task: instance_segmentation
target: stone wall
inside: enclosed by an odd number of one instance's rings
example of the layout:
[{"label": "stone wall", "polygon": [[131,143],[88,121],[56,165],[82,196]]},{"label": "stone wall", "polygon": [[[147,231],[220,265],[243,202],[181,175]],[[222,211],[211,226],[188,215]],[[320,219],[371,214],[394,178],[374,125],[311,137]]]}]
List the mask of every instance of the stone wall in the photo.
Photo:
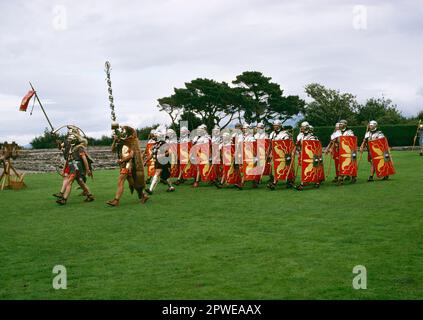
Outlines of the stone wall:
[{"label": "stone wall", "polygon": [[[60,167],[63,158],[61,152],[57,149],[38,149],[36,150],[21,150],[18,158],[13,161],[14,166],[18,171],[33,172],[55,172],[57,167]],[[111,147],[89,147],[88,150],[90,156],[94,161],[93,166],[94,170],[103,169],[112,169],[117,168],[116,159],[116,155],[111,152]],[[142,141],[140,147],[144,150],[146,142]]]}]

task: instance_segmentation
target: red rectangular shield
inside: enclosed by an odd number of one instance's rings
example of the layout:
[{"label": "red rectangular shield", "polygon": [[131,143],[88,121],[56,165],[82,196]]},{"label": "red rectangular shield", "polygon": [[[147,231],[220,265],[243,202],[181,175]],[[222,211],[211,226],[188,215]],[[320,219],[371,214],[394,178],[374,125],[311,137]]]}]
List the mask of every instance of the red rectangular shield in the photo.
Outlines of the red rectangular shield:
[{"label": "red rectangular shield", "polygon": [[204,144],[199,144],[195,145],[192,149],[195,154],[196,157],[197,169],[200,170],[200,176],[202,181],[205,182],[212,181],[216,179],[215,172],[212,165],[210,161],[210,154],[211,156],[210,148],[210,143],[202,143]]},{"label": "red rectangular shield", "polygon": [[180,164],[180,171],[182,171],[182,177],[183,179],[187,179],[194,178],[196,174],[195,166],[191,164],[191,162],[189,156],[192,144],[192,142],[184,142],[179,144]]},{"label": "red rectangular shield", "polygon": [[357,177],[357,136],[342,136],[339,138],[338,157],[338,175],[342,176],[346,176]]},{"label": "red rectangular shield", "polygon": [[223,147],[222,145],[222,150],[223,174],[225,178],[225,182],[228,184],[236,184],[240,182],[240,177],[239,170],[236,170],[235,165],[235,159],[234,155],[235,151],[235,146],[233,145],[224,145]]},{"label": "red rectangular shield", "polygon": [[257,162],[256,158],[257,150],[257,146],[256,141],[246,141],[243,145],[243,169],[244,181],[249,181],[256,180],[260,178],[261,172],[259,167],[257,167]]},{"label": "red rectangular shield", "polygon": [[322,146],[320,141],[316,140],[302,140],[301,159],[301,181],[305,183],[319,183],[325,180],[324,171],[322,153]]},{"label": "red rectangular shield", "polygon": [[293,158],[292,156],[295,145],[292,140],[272,140],[272,154],[274,170],[274,176],[277,181],[293,180],[295,176],[294,170],[295,152]]},{"label": "red rectangular shield", "polygon": [[[150,177],[154,176],[155,172],[155,170],[154,159],[150,159],[147,164],[147,175]],[[155,143],[153,142],[149,143],[147,143],[145,153],[146,151],[146,156],[147,158],[151,156],[152,150],[153,147]]]},{"label": "red rectangular shield", "polygon": [[256,143],[257,145],[257,166],[259,167],[260,173],[263,176],[269,176],[271,173],[271,163],[267,161],[267,153],[271,144],[270,139],[258,139]]},{"label": "red rectangular shield", "polygon": [[179,177],[179,164],[178,166],[179,152],[178,143],[170,143],[169,146],[170,169],[170,175],[172,178],[176,178]]},{"label": "red rectangular shield", "polygon": [[395,169],[391,157],[389,145],[386,137],[374,140],[368,142],[370,156],[372,161],[373,166],[376,172],[377,177],[383,177],[395,174]]}]

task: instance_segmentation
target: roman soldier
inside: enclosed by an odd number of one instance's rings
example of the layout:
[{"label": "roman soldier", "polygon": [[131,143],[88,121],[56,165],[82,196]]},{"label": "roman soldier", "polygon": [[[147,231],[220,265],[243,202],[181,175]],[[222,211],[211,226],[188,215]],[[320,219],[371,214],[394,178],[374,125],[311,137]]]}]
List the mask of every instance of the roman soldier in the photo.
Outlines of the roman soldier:
[{"label": "roman soldier", "polygon": [[243,136],[242,167],[243,169],[240,183],[234,185],[240,190],[243,189],[245,181],[252,181],[252,187],[257,189],[260,178],[257,167],[257,147],[256,140],[254,136],[253,128],[248,124],[244,124],[242,127]]},{"label": "roman soldier", "polygon": [[257,161],[260,168],[261,173],[260,177],[259,182],[261,182],[263,176],[269,176],[269,181],[272,181],[273,179],[271,167],[271,160],[268,156],[268,152],[271,147],[271,141],[268,135],[265,130],[265,126],[261,121],[256,125],[254,137],[257,143]]},{"label": "roman soldier", "polygon": [[367,181],[372,183],[374,180],[374,174],[376,173],[378,177],[382,178],[382,180],[388,180],[390,175],[395,174],[395,170],[393,166],[392,159],[390,153],[388,142],[386,138],[382,132],[378,128],[378,123],[373,120],[369,122],[368,129],[366,133],[362,143],[360,147],[360,153],[362,154],[365,146],[367,146],[368,154],[368,162],[371,164],[370,175]]},{"label": "roman soldier", "polygon": [[336,141],[337,145],[336,149],[338,153],[338,172],[339,176],[337,185],[342,185],[345,180],[351,180],[351,183],[355,183],[357,179],[358,166],[357,161],[357,138],[352,130],[348,128],[348,124],[346,120],[341,120],[339,123],[340,131],[340,135]]},{"label": "roman soldier", "polygon": [[191,164],[190,158],[189,156],[192,145],[190,137],[190,132],[187,127],[183,126],[180,128],[179,149],[179,175],[177,180],[173,184],[178,185],[185,182],[185,180],[193,177],[193,167]]},{"label": "roman soldier", "polygon": [[[151,152],[152,149],[157,140],[155,135],[156,131],[154,128],[150,133],[148,139],[145,151],[145,154],[146,158],[150,158]],[[147,182],[149,183],[151,179],[154,175],[154,161],[151,157],[151,159],[147,164],[147,175],[148,179]]]},{"label": "roman soldier", "polygon": [[[170,179],[171,175],[171,163],[170,159],[171,153],[170,148],[170,144],[166,142],[166,132],[156,131],[157,140],[152,150],[151,158],[154,159],[155,167],[155,174],[152,179],[150,186],[146,191],[148,194],[152,195],[155,188],[160,181],[168,185],[167,192],[172,192],[176,189],[173,187]],[[147,161],[151,160],[147,157]]]},{"label": "roman soldier", "polygon": [[240,173],[235,162],[235,144],[231,134],[229,131],[224,131],[222,134],[221,152],[222,172],[220,183],[216,183],[216,187],[220,189],[225,185],[234,185],[240,183]]},{"label": "roman soldier", "polygon": [[62,148],[66,163],[63,172],[63,179],[62,190],[53,196],[57,197],[56,203],[62,205],[66,204],[71,192],[73,183],[75,179],[82,189],[83,193],[86,197],[85,202],[90,202],[94,201],[94,198],[85,182],[87,177],[93,177],[92,172],[92,161],[87,152],[88,141],[80,135],[78,129],[68,127],[68,134],[65,142],[63,143]]},{"label": "roman soldier", "polygon": [[221,163],[221,159],[222,137],[220,129],[218,125],[214,125],[216,126],[212,129],[211,146],[211,157],[212,161],[211,162],[212,168],[211,168],[214,181],[211,182],[217,186],[220,182],[219,183],[219,179],[221,176],[222,170]]},{"label": "roman soldier", "polygon": [[324,181],[324,174],[322,154],[322,148],[321,143],[318,138],[314,133],[314,128],[307,123],[305,125],[304,123],[300,126],[303,127],[302,133],[302,137],[299,139],[297,139],[297,146],[300,146],[301,150],[300,157],[301,171],[301,183],[295,188],[299,191],[302,191],[304,187],[308,184],[313,183],[315,188],[319,188],[322,181]]},{"label": "roman soldier", "polygon": [[207,131],[207,126],[203,124],[196,129],[198,135],[194,137],[192,141],[192,148],[190,154],[195,160],[196,173],[195,180],[192,186],[195,188],[199,186],[199,182],[203,180],[205,181],[208,180],[210,172],[210,146],[211,140],[210,136]]},{"label": "roman soldier", "polygon": [[179,176],[179,157],[178,142],[178,138],[176,133],[172,128],[171,130],[170,128],[166,130],[166,143],[168,144],[170,167],[170,177],[173,178],[178,178]]},{"label": "roman soldier", "polygon": [[341,134],[340,124],[339,122],[335,124],[335,127],[333,132],[330,137],[330,141],[328,145],[325,150],[325,154],[331,153],[332,159],[334,160],[335,168],[335,177],[332,181],[333,183],[337,183],[339,178],[339,164],[338,166],[339,161],[338,142],[337,144],[338,139]]},{"label": "roman soldier", "polygon": [[270,135],[271,145],[268,153],[268,157],[273,159],[274,168],[273,179],[268,183],[267,187],[271,190],[275,190],[278,181],[286,181],[286,187],[289,188],[293,187],[295,177],[293,167],[295,155],[295,145],[293,142],[293,138],[291,133],[283,128],[281,120],[275,120],[273,123],[273,130]]},{"label": "roman soldier", "polygon": [[306,132],[309,132],[309,128],[310,126],[308,122],[306,121],[305,121],[300,124],[300,131],[296,138],[296,144],[295,142],[296,147],[296,151],[298,155],[298,168],[301,167],[301,149],[302,141]]},{"label": "roman soldier", "polygon": [[145,203],[148,199],[148,197],[144,192],[145,187],[144,166],[143,159],[136,130],[128,126],[120,126],[114,123],[113,127],[116,127],[112,145],[112,152],[117,153],[118,157],[117,164],[118,162],[120,168],[117,189],[114,200],[107,201],[108,206],[118,206],[124,190],[124,183],[127,179],[131,193],[136,190],[141,203]]}]

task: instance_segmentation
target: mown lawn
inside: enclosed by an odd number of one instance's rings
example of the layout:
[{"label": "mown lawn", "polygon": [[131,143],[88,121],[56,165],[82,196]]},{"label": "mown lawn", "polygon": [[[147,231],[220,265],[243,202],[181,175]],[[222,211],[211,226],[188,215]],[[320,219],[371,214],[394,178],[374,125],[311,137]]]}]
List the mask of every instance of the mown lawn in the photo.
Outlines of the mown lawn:
[{"label": "mown lawn", "polygon": [[[97,201],[85,204],[75,190],[67,206],[59,207],[51,196],[61,185],[60,177],[56,174],[34,174],[26,176],[27,190],[0,192],[0,299],[423,299],[423,223],[422,198],[423,158],[412,152],[394,152],[395,165],[398,172],[391,180],[367,183],[368,165],[363,159],[358,184],[339,187],[327,183],[317,190],[312,189],[301,192],[280,188],[272,192],[262,186],[255,190],[248,187],[242,191],[231,189],[218,190],[214,187],[205,185],[197,189],[182,184],[173,194],[165,193],[165,185],[159,185],[157,191],[146,205],[140,205],[135,195],[131,197],[127,189],[119,208],[109,208],[104,203],[114,195],[118,171],[98,171],[90,184]],[[68,290],[52,289],[53,267],[60,264],[67,268]],[[365,265],[368,276],[367,290],[352,289],[353,269],[355,265]]]}]

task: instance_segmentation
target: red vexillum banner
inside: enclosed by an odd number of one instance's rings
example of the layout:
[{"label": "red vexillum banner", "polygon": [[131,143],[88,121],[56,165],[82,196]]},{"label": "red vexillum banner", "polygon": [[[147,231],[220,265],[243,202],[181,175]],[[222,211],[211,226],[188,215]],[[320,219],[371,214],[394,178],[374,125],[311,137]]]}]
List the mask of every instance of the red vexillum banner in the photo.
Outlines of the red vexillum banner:
[{"label": "red vexillum banner", "polygon": [[19,111],[27,112],[28,105],[32,97],[35,95],[35,91],[33,90],[29,90],[28,92],[23,98],[20,105]]}]

